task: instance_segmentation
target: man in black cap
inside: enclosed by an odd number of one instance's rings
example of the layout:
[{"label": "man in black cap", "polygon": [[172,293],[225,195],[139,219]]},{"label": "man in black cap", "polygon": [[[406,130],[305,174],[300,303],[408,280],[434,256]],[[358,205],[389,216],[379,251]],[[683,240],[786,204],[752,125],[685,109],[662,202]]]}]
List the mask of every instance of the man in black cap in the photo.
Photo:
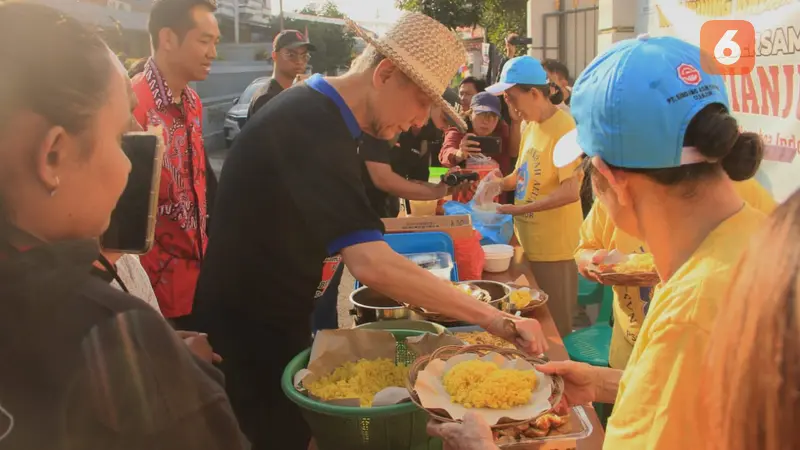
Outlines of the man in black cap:
[{"label": "man in black cap", "polygon": [[273,42],[272,58],[274,67],[272,77],[269,83],[258,91],[253,97],[248,112],[248,120],[259,109],[279,93],[291,86],[297,76],[305,73],[307,64],[311,56],[309,52],[316,50],[315,46],[309,42],[303,34],[296,30],[285,30],[277,34]]}]

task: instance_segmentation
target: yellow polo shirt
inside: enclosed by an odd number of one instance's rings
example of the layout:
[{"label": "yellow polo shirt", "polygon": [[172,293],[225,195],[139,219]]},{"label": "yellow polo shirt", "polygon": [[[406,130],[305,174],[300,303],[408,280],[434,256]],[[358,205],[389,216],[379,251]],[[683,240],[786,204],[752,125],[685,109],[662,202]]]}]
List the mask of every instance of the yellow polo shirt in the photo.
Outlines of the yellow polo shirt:
[{"label": "yellow polo shirt", "polygon": [[[576,175],[575,171],[580,165],[579,159],[564,168],[557,168],[553,163],[553,155],[554,147],[561,137],[575,128],[575,122],[569,114],[559,109],[553,116],[541,123],[531,122],[525,127],[521,140],[521,150],[515,172],[516,180],[515,205],[525,205],[547,196],[557,189],[562,182]],[[555,209],[518,216],[514,219],[516,235],[530,261],[563,261],[572,259],[579,240],[579,229],[583,220],[580,200]]]},{"label": "yellow polo shirt", "polygon": [[764,214],[745,204],[742,209],[713,230],[694,253],[669,280],[655,289],[649,310],[621,381],[613,412],[609,419],[604,445],[605,449],[667,450],[703,448],[708,443],[707,430],[700,425],[702,416],[708,414],[700,402],[701,370],[712,326],[719,307],[723,305],[731,273],[748,242],[748,238],[761,226],[765,218]]}]

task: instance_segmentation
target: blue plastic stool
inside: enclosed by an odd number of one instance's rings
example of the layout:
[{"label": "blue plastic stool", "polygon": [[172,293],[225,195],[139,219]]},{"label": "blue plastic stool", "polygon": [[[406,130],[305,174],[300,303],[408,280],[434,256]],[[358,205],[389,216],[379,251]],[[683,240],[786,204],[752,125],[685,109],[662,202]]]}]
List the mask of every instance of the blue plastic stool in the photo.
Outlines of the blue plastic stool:
[{"label": "blue plastic stool", "polygon": [[[571,360],[587,363],[594,366],[603,367],[609,367],[609,356],[612,327],[610,323],[613,306],[613,291],[611,287],[592,283],[600,287],[601,297],[601,305],[596,324],[584,329],[576,331],[567,336],[563,340],[567,351]],[[614,404],[593,403],[602,427],[605,428]],[[590,304],[596,304],[596,297],[595,288],[589,285],[590,281],[580,277],[586,283],[581,287],[586,288],[586,298],[591,300]]]},{"label": "blue plastic stool", "polygon": [[613,305],[613,292],[611,287],[601,285],[602,302],[596,323],[587,328],[573,332],[564,338],[564,343],[570,358],[575,361],[584,362],[594,366],[603,367],[608,367],[608,362],[612,327],[610,323]]},{"label": "blue plastic stool", "polygon": [[601,304],[603,301],[604,292],[603,285],[589,280],[579,274],[578,279],[578,305],[585,306],[597,304]]}]

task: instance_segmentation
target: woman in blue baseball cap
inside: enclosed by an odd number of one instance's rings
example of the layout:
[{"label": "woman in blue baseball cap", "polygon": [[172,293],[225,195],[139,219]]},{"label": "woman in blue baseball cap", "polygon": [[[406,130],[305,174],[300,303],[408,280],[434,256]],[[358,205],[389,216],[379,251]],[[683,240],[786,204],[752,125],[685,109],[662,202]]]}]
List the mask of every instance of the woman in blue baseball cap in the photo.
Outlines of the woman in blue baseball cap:
[{"label": "woman in blue baseball cap", "polygon": [[572,319],[577,303],[578,272],[573,256],[579,241],[579,229],[583,219],[580,197],[580,175],[577,171],[579,160],[560,169],[553,164],[554,146],[563,136],[575,128],[575,122],[569,114],[558,107],[563,98],[560,88],[550,81],[540,61],[530,56],[512,58],[505,65],[498,83],[486,89],[488,93],[504,96],[512,116],[518,116],[527,123],[522,133],[519,155],[515,170],[503,180],[503,190],[514,191],[514,205],[500,205],[498,212],[515,216],[515,231],[539,286],[550,296],[549,307],[560,334],[564,336],[572,332]]},{"label": "woman in blue baseball cap", "polygon": [[[707,430],[698,425],[705,414],[699,402],[700,374],[711,328],[718,311],[722,307],[732,272],[750,237],[763,223],[765,215],[743,202],[732,182],[749,179],[756,173],[763,155],[763,145],[758,134],[740,132],[736,119],[729,114],[728,97],[722,77],[705,72],[699,48],[671,37],[653,38],[646,36],[623,42],[595,60],[580,77],[573,90],[572,111],[579,127],[556,146],[555,164],[565,165],[586,154],[586,168],[591,174],[594,191],[617,227],[644,242],[652,253],[662,282],[655,290],[647,314],[617,392],[614,410],[608,424],[606,448],[652,449],[697,448],[704,446]],[[587,375],[608,381],[621,375],[612,369],[592,368],[576,363],[546,365],[541,370],[563,374],[569,388],[581,385]],[[568,394],[570,401],[583,401]]]},{"label": "woman in blue baseball cap", "polygon": [[[757,134],[740,132],[737,122],[729,113],[728,97],[722,77],[704,71],[699,48],[672,37],[625,40],[595,59],[580,76],[573,89],[572,110],[578,129],[557,144],[554,161],[560,167],[586,156],[585,165],[598,198],[617,227],[645,243],[653,255],[662,283],[657,287],[625,371],[573,362],[552,362],[537,368],[542,372],[561,375],[565,381],[565,398],[570,405],[593,402],[614,403],[614,410],[608,422],[604,448],[616,450],[706,448],[709,434],[703,419],[716,411],[703,410],[700,388],[711,328],[724,302],[733,271],[752,234],[762,226],[766,216],[744,203],[732,184],[753,177],[763,156],[763,144]],[[457,438],[457,434],[434,426],[430,432]]]}]

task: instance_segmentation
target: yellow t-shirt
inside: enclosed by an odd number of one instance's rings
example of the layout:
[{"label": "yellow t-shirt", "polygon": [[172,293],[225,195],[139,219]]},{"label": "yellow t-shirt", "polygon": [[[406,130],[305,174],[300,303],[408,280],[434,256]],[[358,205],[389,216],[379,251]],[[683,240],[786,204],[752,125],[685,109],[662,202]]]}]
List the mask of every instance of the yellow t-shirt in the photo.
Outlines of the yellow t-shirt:
[{"label": "yellow t-shirt", "polygon": [[[644,318],[644,306],[651,296],[651,287],[613,286],[614,296],[613,306],[614,326],[610,343],[609,364],[612,368],[624,369],[630,356]],[[576,259],[583,250],[595,250],[604,249],[609,251],[614,250],[626,254],[647,252],[645,244],[616,227],[599,201],[596,199],[580,230],[580,242],[575,254]]]},{"label": "yellow t-shirt", "polygon": [[743,200],[751,206],[767,215],[771,214],[777,206],[777,204],[770,194],[755,178],[752,178],[741,182],[733,182],[734,188]]},{"label": "yellow t-shirt", "polygon": [[[545,197],[557,189],[562,182],[576,175],[575,171],[581,161],[576,161],[568,166],[560,169],[553,164],[553,156],[554,146],[562,136],[575,128],[575,122],[570,115],[558,109],[553,116],[542,123],[531,122],[524,129],[521,142],[521,151],[515,172],[516,180],[515,205],[524,205]],[[538,212],[515,217],[515,233],[529,260],[534,261],[563,261],[572,259],[579,240],[579,229],[583,218],[580,200],[552,210]]]},{"label": "yellow t-shirt", "polygon": [[759,228],[765,219],[765,215],[746,204],[743,208],[712,231],[694,253],[669,280],[655,289],[649,310],[621,381],[613,412],[609,419],[604,445],[606,449],[666,450],[703,448],[708,443],[707,430],[700,425],[702,415],[709,414],[700,401],[701,369],[708,344],[710,331],[719,308],[723,303],[731,273],[748,242],[747,238]]}]

